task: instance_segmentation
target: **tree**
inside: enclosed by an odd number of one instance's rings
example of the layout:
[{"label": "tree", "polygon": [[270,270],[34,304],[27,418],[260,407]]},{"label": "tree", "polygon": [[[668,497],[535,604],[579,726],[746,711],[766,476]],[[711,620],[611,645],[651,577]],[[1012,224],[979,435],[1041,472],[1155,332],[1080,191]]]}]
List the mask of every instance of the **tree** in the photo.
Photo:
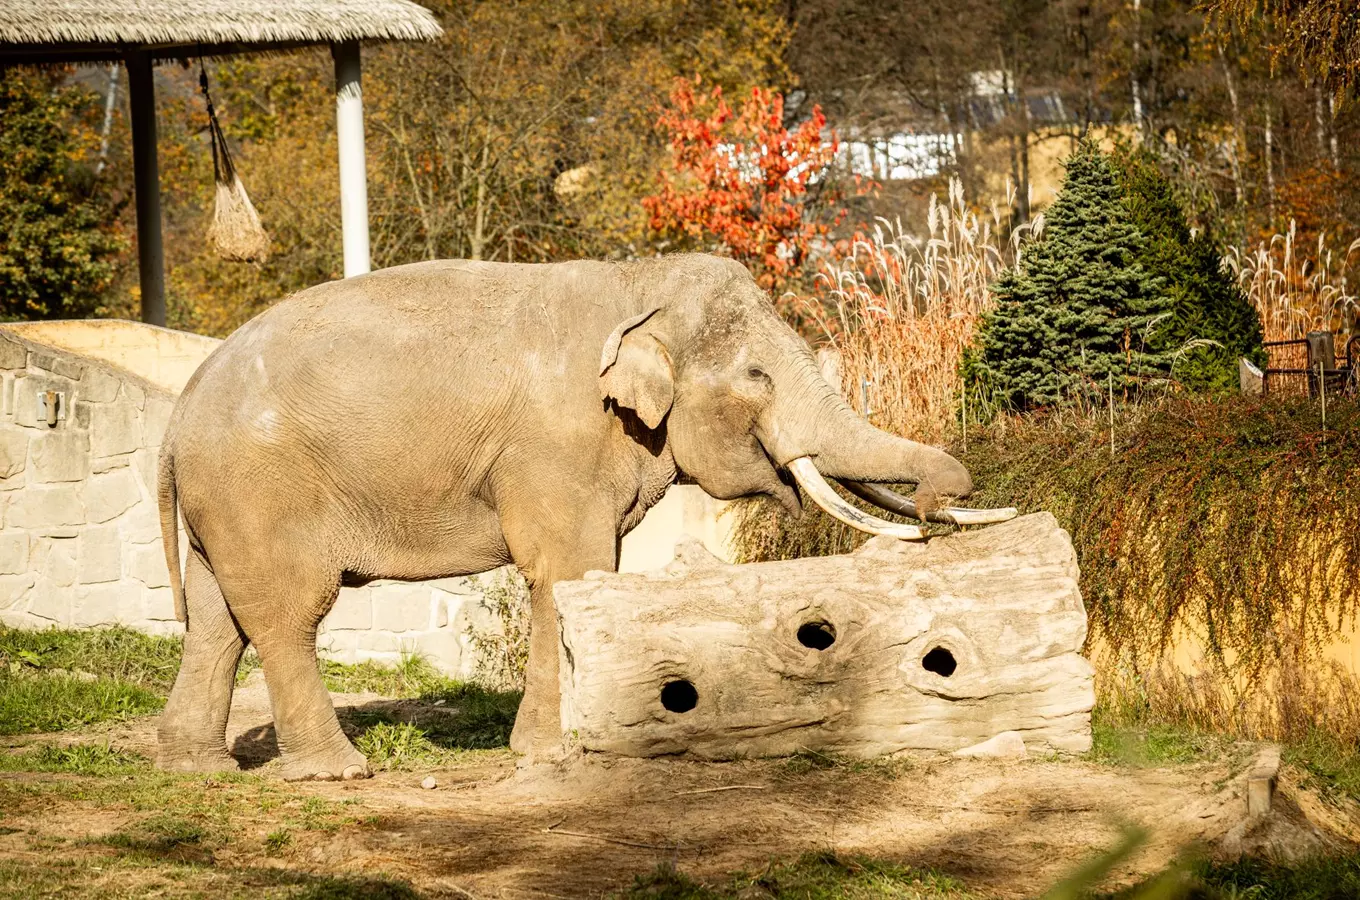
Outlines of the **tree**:
[{"label": "tree", "polygon": [[[531,262],[578,258],[624,258],[654,251],[641,198],[655,190],[655,174],[669,150],[651,126],[677,76],[698,74],[735,96],[755,85],[781,87],[788,78],[780,58],[787,30],[772,0],[428,0],[444,31],[436,42],[397,42],[365,49],[364,95],[372,260],[375,269],[436,257]],[[191,72],[158,68],[162,166],[169,316],[176,326],[222,335],[290,292],[341,276],[341,247],[334,130],[333,62],[320,48],[275,57],[243,56],[208,65],[218,111],[241,173],[273,243],[270,260],[262,266],[223,262],[204,252],[205,216],[212,212],[212,166],[202,131],[206,115]]]},{"label": "tree", "polygon": [[1352,91],[1360,82],[1360,11],[1353,0],[1211,0],[1206,5],[1209,12],[1224,21],[1232,21],[1248,28],[1258,27],[1265,21],[1278,28],[1279,40],[1275,47],[1275,56],[1288,55],[1308,80],[1317,80],[1337,94]]},{"label": "tree", "polygon": [[1155,327],[1151,344],[1161,352],[1173,356],[1171,375],[1193,390],[1233,390],[1238,386],[1238,360],[1244,356],[1263,366],[1265,362],[1260,319],[1242,289],[1222,267],[1219,245],[1207,231],[1191,231],[1184,208],[1168,178],[1162,173],[1152,152],[1146,149],[1124,149],[1118,154],[1119,178],[1130,219],[1146,239],[1138,259],[1145,270],[1161,279],[1170,300],[1169,317]]},{"label": "tree", "polygon": [[1083,390],[1099,395],[1111,384],[1122,391],[1149,376],[1167,372],[1169,356],[1155,347],[1153,331],[1170,305],[1159,280],[1140,263],[1146,242],[1127,212],[1111,160],[1087,139],[1067,161],[1063,190],[1048,211],[1041,238],[1026,247],[1016,267],[1003,274],[992,287],[998,304],[984,319],[971,374],[986,383],[998,399],[1020,407],[1049,406]]},{"label": "tree", "polygon": [[115,227],[117,208],[98,192],[92,169],[83,163],[87,149],[80,140],[80,110],[93,105],[83,90],[63,84],[62,72],[27,73],[12,69],[0,74],[0,209],[5,210],[0,226],[0,316],[7,320],[86,316],[94,313],[115,276],[117,258],[127,244]]},{"label": "tree", "polygon": [[661,169],[657,193],[643,199],[654,230],[676,246],[724,252],[747,265],[763,288],[779,293],[799,273],[814,239],[827,235],[831,223],[818,216],[816,191],[839,146],[834,135],[823,138],[826,121],[819,107],[813,109],[810,117],[791,131],[783,125],[783,97],[760,87],[753,88],[738,112],[730,109],[719,86],[706,94],[697,92],[698,81],[679,80],[656,126],[669,139],[674,167]]}]

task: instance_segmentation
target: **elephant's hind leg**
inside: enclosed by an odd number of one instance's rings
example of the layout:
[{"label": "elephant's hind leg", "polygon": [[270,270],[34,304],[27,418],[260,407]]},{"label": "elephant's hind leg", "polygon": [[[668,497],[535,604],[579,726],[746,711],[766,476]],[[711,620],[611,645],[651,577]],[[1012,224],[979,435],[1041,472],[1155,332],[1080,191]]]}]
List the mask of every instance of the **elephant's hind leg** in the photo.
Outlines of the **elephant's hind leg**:
[{"label": "elephant's hind leg", "polygon": [[354,748],[340,727],[330,695],[322,681],[316,657],[316,634],[321,616],[332,607],[339,589],[339,573],[327,576],[294,568],[292,573],[280,567],[266,585],[255,584],[249,591],[248,600],[236,601],[233,584],[227,586],[244,628],[260,656],[269,692],[285,780],[335,780],[368,777],[370,773],[365,757]]},{"label": "elephant's hind leg", "polygon": [[179,672],[158,727],[158,766],[165,770],[201,772],[233,770],[239,767],[226,748],[225,735],[237,668],[245,647],[245,640],[227,606],[217,581],[198,552],[191,549],[186,566],[185,587],[188,622]]}]

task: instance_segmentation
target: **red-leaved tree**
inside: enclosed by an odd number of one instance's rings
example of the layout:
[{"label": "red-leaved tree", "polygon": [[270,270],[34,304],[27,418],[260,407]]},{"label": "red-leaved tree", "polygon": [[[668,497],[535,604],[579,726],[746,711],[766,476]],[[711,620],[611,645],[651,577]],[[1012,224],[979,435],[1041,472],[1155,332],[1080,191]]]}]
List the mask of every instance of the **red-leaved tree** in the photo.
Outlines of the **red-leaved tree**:
[{"label": "red-leaved tree", "polygon": [[643,199],[653,231],[676,246],[725,253],[747,265],[763,288],[780,294],[802,268],[813,240],[824,235],[844,214],[826,188],[825,174],[839,147],[834,133],[824,136],[826,120],[818,106],[809,118],[790,131],[783,124],[783,96],[757,87],[735,112],[726,102],[719,87],[701,94],[698,79],[678,81],[655,125],[670,143],[674,166],[661,171],[657,193]]}]

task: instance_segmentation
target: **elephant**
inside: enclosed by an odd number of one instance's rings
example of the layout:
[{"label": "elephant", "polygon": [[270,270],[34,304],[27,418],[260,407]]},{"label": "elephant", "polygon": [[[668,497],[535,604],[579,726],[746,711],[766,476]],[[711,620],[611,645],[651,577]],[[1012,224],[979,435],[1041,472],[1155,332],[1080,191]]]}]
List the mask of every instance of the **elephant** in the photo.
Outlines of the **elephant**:
[{"label": "elephant", "polygon": [[[623,262],[582,261],[534,264],[441,260],[398,266],[305,289],[258,315],[225,340],[192,376],[170,416],[159,459],[157,499],[177,615],[186,625],[182,662],[158,730],[158,764],[169,770],[212,771],[235,767],[224,740],[236,669],[247,643],[255,647],[264,669],[286,780],[366,778],[368,763],[345,736],[317,670],[315,633],[342,586],[383,578],[413,580],[478,573],[513,562],[530,584],[530,642],[525,691],[510,746],[536,760],[560,750],[557,626],[551,585],[595,570],[616,571],[620,540],[677,480],[695,484],[719,500],[767,494],[795,514],[802,510],[797,484],[829,511],[863,529],[916,538],[917,530],[863,513],[829,488],[829,476],[898,511],[949,520],[943,498],[968,496],[974,487],[967,469],[944,451],[879,431],[857,414],[823,378],[809,346],[778,316],[765,292],[740,263],[700,253]],[[914,504],[875,483],[916,483]],[[181,519],[188,545],[181,577],[178,526]]]}]

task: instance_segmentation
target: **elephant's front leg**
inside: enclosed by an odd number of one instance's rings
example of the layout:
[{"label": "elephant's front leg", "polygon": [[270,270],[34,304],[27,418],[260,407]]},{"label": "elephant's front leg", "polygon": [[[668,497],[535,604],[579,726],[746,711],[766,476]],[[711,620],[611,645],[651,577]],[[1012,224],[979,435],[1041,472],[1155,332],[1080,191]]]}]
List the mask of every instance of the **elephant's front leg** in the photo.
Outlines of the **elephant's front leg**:
[{"label": "elephant's front leg", "polygon": [[559,650],[560,635],[552,589],[557,581],[575,579],[592,570],[612,571],[616,568],[617,540],[612,520],[603,515],[598,517],[594,528],[589,527],[592,516],[574,524],[581,529],[574,534],[554,535],[542,528],[543,520],[539,518],[518,534],[511,521],[503,520],[512,556],[526,576],[530,586],[530,614],[529,647],[524,694],[510,740],[511,748],[533,760],[554,757],[562,751],[562,736],[560,720]]}]

